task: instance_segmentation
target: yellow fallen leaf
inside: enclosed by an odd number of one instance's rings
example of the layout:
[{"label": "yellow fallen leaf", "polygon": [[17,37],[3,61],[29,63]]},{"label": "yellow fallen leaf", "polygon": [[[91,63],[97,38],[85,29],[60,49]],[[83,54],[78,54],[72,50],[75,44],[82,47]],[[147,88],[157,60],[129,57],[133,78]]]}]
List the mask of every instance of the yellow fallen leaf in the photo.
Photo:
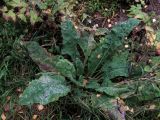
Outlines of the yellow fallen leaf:
[{"label": "yellow fallen leaf", "polygon": [[156,34],[153,32],[151,32],[147,31],[146,35],[151,45],[153,45],[156,38]]},{"label": "yellow fallen leaf", "polygon": [[145,26],[145,30],[150,32],[154,32],[154,29],[153,28],[149,26]]},{"label": "yellow fallen leaf", "polygon": [[159,41],[156,45],[156,49],[159,50],[160,50],[160,43]]}]

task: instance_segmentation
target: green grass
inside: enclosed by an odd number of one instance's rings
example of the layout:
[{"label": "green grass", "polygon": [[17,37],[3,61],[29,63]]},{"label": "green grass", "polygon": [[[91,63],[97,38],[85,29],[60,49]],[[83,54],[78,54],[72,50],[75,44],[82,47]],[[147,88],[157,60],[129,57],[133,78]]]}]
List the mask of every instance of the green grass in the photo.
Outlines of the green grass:
[{"label": "green grass", "polygon": [[109,17],[113,15],[114,13],[115,12],[116,12],[119,7],[118,1],[116,0],[112,1],[100,0],[90,0],[86,2],[86,3],[88,7],[87,6],[87,11],[90,13],[98,12],[103,15],[107,17]]}]

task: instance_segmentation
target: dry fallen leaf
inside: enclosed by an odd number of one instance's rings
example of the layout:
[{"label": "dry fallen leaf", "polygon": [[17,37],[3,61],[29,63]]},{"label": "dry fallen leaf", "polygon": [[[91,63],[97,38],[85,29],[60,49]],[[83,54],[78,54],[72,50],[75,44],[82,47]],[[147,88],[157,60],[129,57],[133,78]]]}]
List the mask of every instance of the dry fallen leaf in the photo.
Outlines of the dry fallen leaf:
[{"label": "dry fallen leaf", "polygon": [[88,82],[89,81],[84,79],[83,81],[83,85],[86,86]]},{"label": "dry fallen leaf", "polygon": [[32,119],[35,120],[37,119],[38,115],[33,115]]},{"label": "dry fallen leaf", "polygon": [[1,115],[1,118],[2,120],[6,120],[6,116],[3,112]]},{"label": "dry fallen leaf", "polygon": [[11,97],[9,96],[7,96],[6,100],[7,98],[7,101],[10,101]]},{"label": "dry fallen leaf", "polygon": [[156,49],[159,50],[160,50],[160,43],[159,41],[156,45]]},{"label": "dry fallen leaf", "polygon": [[156,107],[156,105],[152,104],[154,105],[150,105],[149,108],[149,110],[154,110]]},{"label": "dry fallen leaf", "polygon": [[10,111],[10,106],[11,105],[7,104],[5,105],[4,106],[4,111],[6,112]]},{"label": "dry fallen leaf", "polygon": [[37,105],[37,107],[38,111],[42,111],[44,108],[44,106],[42,105]]}]

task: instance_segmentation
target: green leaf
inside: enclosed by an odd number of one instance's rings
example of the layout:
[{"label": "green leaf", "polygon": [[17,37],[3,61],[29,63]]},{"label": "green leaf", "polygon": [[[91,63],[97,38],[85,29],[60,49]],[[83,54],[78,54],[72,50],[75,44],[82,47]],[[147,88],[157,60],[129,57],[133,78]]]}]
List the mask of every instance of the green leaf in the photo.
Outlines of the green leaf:
[{"label": "green leaf", "polygon": [[22,21],[27,22],[26,17],[23,13],[21,14],[20,15],[19,13],[18,18],[20,18]]},{"label": "green leaf", "polygon": [[79,59],[80,55],[80,54],[77,47],[79,44],[79,46],[82,50],[85,57],[86,58],[87,58],[91,51],[94,47],[96,42],[95,43],[94,38],[92,34],[89,35],[87,32],[83,31],[81,34],[81,35],[77,32],[72,22],[68,20],[68,21],[63,22],[61,25],[62,31],[61,29],[63,40],[63,45],[62,54],[66,54],[71,56],[72,60],[74,60],[78,57]]},{"label": "green leaf", "polygon": [[114,55],[113,56],[110,60],[108,59],[104,65],[103,67],[104,77],[107,78],[111,79],[119,76],[128,77],[129,75],[129,70],[128,72],[129,67],[128,58],[128,53],[127,51],[125,52],[117,53]]},{"label": "green leaf", "polygon": [[108,40],[112,43],[112,47],[116,48],[116,50],[118,46],[119,47],[123,45],[125,37],[127,37],[131,31],[132,31],[134,27],[138,25],[140,21],[139,20],[130,18],[129,20],[128,18],[128,20],[117,25],[112,28],[110,33],[106,36],[107,41]]},{"label": "green leaf", "polygon": [[112,96],[119,96],[121,94],[129,91],[128,88],[123,88],[109,87],[99,87],[101,88],[97,88],[96,91],[105,93],[106,94]]},{"label": "green leaf", "polygon": [[31,24],[35,24],[36,22],[40,21],[40,17],[39,19],[37,12],[33,10],[30,10],[30,20]]},{"label": "green leaf", "polygon": [[84,65],[80,59],[78,58],[77,58],[74,63],[76,71],[76,75],[78,76],[83,75],[84,71]]},{"label": "green leaf", "polygon": [[108,52],[107,49],[104,49],[100,46],[102,45],[98,46],[95,48],[96,49],[92,51],[91,54],[88,59],[88,72],[89,76],[92,76],[93,74],[102,63],[104,63],[105,59],[109,56],[107,56]]},{"label": "green leaf", "polygon": [[94,80],[89,80],[89,81],[86,86],[86,88],[92,89],[96,89],[100,87],[100,84],[96,81],[98,80],[92,79]]},{"label": "green leaf", "polygon": [[114,98],[110,97],[109,97],[106,95],[102,95],[99,97],[98,98],[96,94],[94,94],[91,96],[91,100],[94,107],[99,108],[102,110],[104,110],[104,111],[112,109],[116,107],[113,103]]},{"label": "green leaf", "polygon": [[32,59],[39,67],[42,71],[51,71],[55,72],[57,70],[55,70],[53,57],[49,56],[49,55],[45,49],[41,47],[38,43],[34,41],[32,41],[24,43],[25,47],[26,47],[29,53],[29,55]]},{"label": "green leaf", "polygon": [[10,10],[6,13],[5,14],[6,16],[11,17],[14,22],[16,19],[16,14],[12,11],[14,10]]},{"label": "green leaf", "polygon": [[61,72],[59,73],[66,77],[71,78],[75,78],[76,77],[76,73],[75,75],[76,71],[74,65],[66,59],[65,60],[64,58],[60,56],[56,58],[54,63],[55,65],[56,70],[59,72]]},{"label": "green leaf", "polygon": [[30,56],[35,63],[39,66],[42,71],[47,72],[49,71],[58,73],[64,76],[69,78],[69,80],[70,80],[74,83],[79,86],[83,86],[81,82],[80,84],[79,82],[75,80],[76,75],[76,71],[74,66],[71,62],[66,59],[63,58],[63,56],[49,56],[46,50],[40,46],[37,42],[32,41],[30,42],[25,43],[25,45],[28,51]]},{"label": "green leaf", "polygon": [[152,68],[148,65],[147,64],[144,68],[144,71],[147,72],[152,72]]},{"label": "green leaf", "polygon": [[37,4],[40,9],[42,10],[43,9],[47,9],[48,6],[46,2],[45,3],[39,2]]},{"label": "green leaf", "polygon": [[13,7],[26,7],[27,5],[27,3],[22,1],[23,0],[13,0],[9,2],[6,3],[9,5]]},{"label": "green leaf", "polygon": [[[88,69],[89,75],[91,75],[95,72],[97,68],[105,63],[105,61],[109,61],[106,59],[110,59],[113,55],[114,53],[120,49],[124,46],[124,41],[125,37],[127,37],[134,27],[138,25],[139,24],[139,20],[134,19],[130,19],[117,25],[113,27],[111,31],[106,35],[104,40],[98,45],[97,46],[92,52],[88,60]],[[106,62],[109,64],[111,63]]]},{"label": "green leaf", "polygon": [[[82,75],[84,70],[84,67],[87,61],[89,54],[90,56],[91,51],[95,46],[95,42],[93,37],[91,33],[90,35],[86,32],[82,32],[81,35],[79,35],[71,21],[67,21],[63,22],[61,26],[62,30],[61,33],[62,31],[63,43],[62,54],[64,54],[69,55],[72,59],[76,69],[77,75]],[[84,61],[82,59],[81,61],[80,55],[85,56]],[[84,66],[83,64],[84,63]]]},{"label": "green leaf", "polygon": [[139,88],[138,86],[137,96],[140,101],[148,100],[152,100],[158,97],[160,97],[160,87],[157,85],[159,84],[147,82],[143,82],[143,84],[140,84]]},{"label": "green leaf", "polygon": [[98,28],[95,32],[96,37],[97,36],[104,35],[110,32],[109,31],[107,28]]},{"label": "green leaf", "polygon": [[79,57],[79,53],[77,49],[78,39],[79,41],[80,37],[77,33],[76,28],[75,30],[74,26],[71,21],[68,20],[68,21],[63,22],[61,25],[61,30],[63,39],[63,43],[62,54],[65,54],[70,55],[73,60],[77,59],[75,58],[78,57]]},{"label": "green leaf", "polygon": [[29,85],[24,91],[21,97],[20,98],[20,104],[25,105],[30,105],[36,103],[44,104],[48,104],[48,103],[56,101],[61,97],[66,96],[70,91],[70,87],[66,86],[65,81],[65,80],[62,76],[56,75],[46,74],[42,74],[42,76],[37,80],[33,80]]}]

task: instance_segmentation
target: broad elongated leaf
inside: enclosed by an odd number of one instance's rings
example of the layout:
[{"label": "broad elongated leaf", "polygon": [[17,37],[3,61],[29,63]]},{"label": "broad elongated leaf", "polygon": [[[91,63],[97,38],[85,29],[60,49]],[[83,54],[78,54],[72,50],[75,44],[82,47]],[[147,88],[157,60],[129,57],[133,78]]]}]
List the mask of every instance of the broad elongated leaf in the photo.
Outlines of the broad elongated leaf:
[{"label": "broad elongated leaf", "polygon": [[89,74],[95,72],[94,70],[100,66],[102,64],[108,59],[107,56],[111,56],[112,58],[112,54],[116,52],[117,51],[119,47],[123,47],[123,45],[125,37],[127,37],[134,27],[138,25],[139,23],[139,21],[135,19],[129,19],[128,21],[122,22],[122,23],[117,25],[112,28],[111,32],[108,33],[102,43],[99,44],[97,48],[93,51],[92,52],[89,58],[88,63],[88,68]]},{"label": "broad elongated leaf", "polygon": [[89,57],[88,56],[90,52],[94,47],[96,43],[94,40],[93,34],[90,34],[90,35],[86,32],[85,31],[81,32],[81,34],[77,32],[77,31],[71,21],[66,21],[64,22],[63,22],[61,26],[62,30],[61,29],[63,40],[63,45],[62,54],[65,54],[70,55],[73,60],[74,60],[78,57],[80,57],[79,54],[80,54],[77,47],[79,45],[82,50],[83,53],[85,57]]},{"label": "broad elongated leaf", "polygon": [[127,89],[129,88],[123,88],[109,87],[99,87],[101,88],[97,88],[96,91],[105,93],[106,94],[112,96],[118,96],[123,93],[126,92],[130,91]]},{"label": "broad elongated leaf", "polygon": [[78,85],[82,85],[75,80],[76,75],[76,71],[74,66],[71,62],[66,59],[63,58],[63,56],[49,56],[47,52],[46,52],[44,48],[43,48],[36,42],[27,42],[29,43],[25,43],[27,44],[25,45],[28,51],[30,56],[36,64],[40,67],[42,71],[46,72],[50,71],[59,73],[64,76],[70,78],[71,81]]},{"label": "broad elongated leaf", "polygon": [[133,28],[139,24],[139,20],[135,19],[131,19],[133,18],[126,20],[128,21],[123,22],[120,24],[119,24],[112,28],[111,32],[106,36],[106,39],[110,41],[112,41],[112,47],[114,47],[114,49],[123,45],[125,37],[127,37],[129,34],[133,29]]},{"label": "broad elongated leaf", "polygon": [[25,43],[25,47],[26,47],[29,53],[29,55],[32,59],[39,67],[42,71],[55,71],[54,62],[53,57],[49,56],[46,50],[40,46],[37,42],[31,41],[33,42],[29,42]]},{"label": "broad elongated leaf", "polygon": [[74,66],[75,64],[76,72],[77,77],[78,76],[83,75],[84,71],[84,65],[80,59],[78,57],[75,61]]},{"label": "broad elongated leaf", "polygon": [[107,60],[103,67],[104,77],[104,78],[108,78],[110,79],[120,76],[128,77],[129,75],[128,69],[129,65],[128,60],[128,52],[126,51],[127,52],[116,53],[115,56],[114,54],[112,58]]},{"label": "broad elongated leaf", "polygon": [[25,105],[30,105],[36,103],[44,104],[48,104],[48,103],[56,101],[61,97],[66,96],[70,91],[70,87],[65,85],[65,80],[62,76],[56,75],[43,74],[39,79],[35,80],[33,80],[25,90],[21,97],[20,98],[20,104]]},{"label": "broad elongated leaf", "polygon": [[155,98],[160,97],[160,87],[157,85],[159,84],[147,82],[143,82],[143,84],[141,84],[138,88],[138,92],[137,90],[138,94],[137,96],[140,101],[149,100],[153,100]]},{"label": "broad elongated leaf", "polygon": [[74,65],[66,59],[65,59],[62,57],[57,57],[54,62],[56,70],[59,72],[64,76],[70,78],[75,78],[75,75],[76,71]]},{"label": "broad elongated leaf", "polygon": [[[95,43],[94,38],[92,34],[89,35],[88,33],[84,31],[83,31],[80,35],[77,31],[71,21],[66,21],[62,23],[61,27],[62,31],[61,29],[63,39],[63,43],[62,54],[69,55],[72,59],[76,69],[76,72],[80,75],[82,75],[84,71],[84,68],[82,64],[86,62],[88,58],[89,54],[90,56],[91,50],[95,47],[96,41]],[[84,61],[81,60],[81,56],[84,56]]]},{"label": "broad elongated leaf", "polygon": [[102,63],[104,63],[105,59],[109,56],[107,56],[108,54],[108,50],[103,48],[100,44],[99,46],[95,47],[97,48],[91,52],[91,54],[88,59],[88,72],[89,76],[92,76],[93,74]]},{"label": "broad elongated leaf", "polygon": [[88,85],[87,83],[86,88],[92,89],[96,89],[100,87],[100,84],[96,81],[98,80],[93,79],[95,80],[89,80]]},{"label": "broad elongated leaf", "polygon": [[62,54],[65,54],[70,55],[73,60],[75,60],[75,58],[79,56],[79,53],[77,49],[78,39],[79,41],[80,37],[77,33],[76,28],[75,30],[74,26],[71,21],[65,21],[65,22],[61,24],[61,29],[63,40],[63,45]]}]

